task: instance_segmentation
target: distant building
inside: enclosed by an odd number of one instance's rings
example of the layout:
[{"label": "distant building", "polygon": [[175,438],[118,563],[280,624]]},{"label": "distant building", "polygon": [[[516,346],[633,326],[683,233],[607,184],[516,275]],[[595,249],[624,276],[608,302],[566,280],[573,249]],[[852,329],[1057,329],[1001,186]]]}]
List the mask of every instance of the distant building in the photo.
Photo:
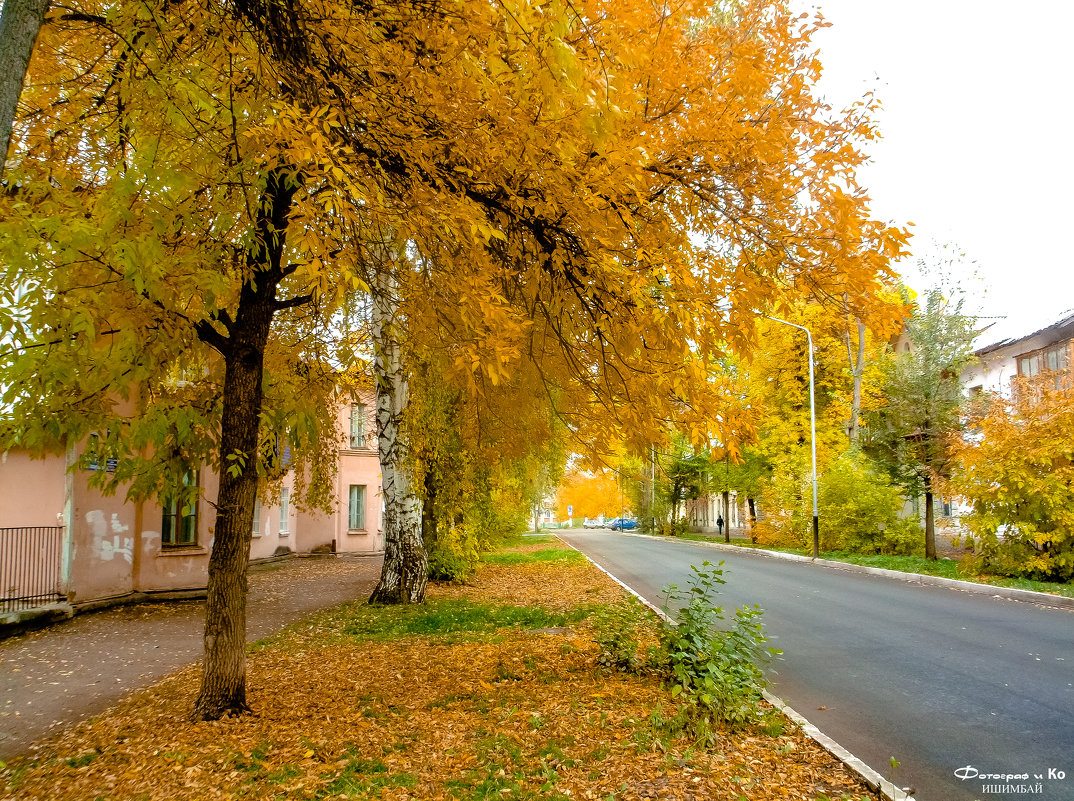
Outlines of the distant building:
[{"label": "distant building", "polygon": [[[1032,381],[1048,381],[1058,385],[1071,383],[1074,378],[1074,311],[1070,311],[1054,323],[1026,335],[997,339],[975,350],[977,363],[965,369],[961,377],[964,390],[969,396],[984,391],[1010,396],[1012,378],[1022,377]],[[988,340],[988,328],[977,341]]]}]

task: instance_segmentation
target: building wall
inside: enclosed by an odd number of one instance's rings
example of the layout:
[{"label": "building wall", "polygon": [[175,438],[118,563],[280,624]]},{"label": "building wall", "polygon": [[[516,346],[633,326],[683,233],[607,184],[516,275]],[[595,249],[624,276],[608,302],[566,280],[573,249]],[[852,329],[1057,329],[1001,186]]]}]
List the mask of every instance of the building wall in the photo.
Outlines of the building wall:
[{"label": "building wall", "polygon": [[62,525],[65,503],[65,460],[63,456],[51,456],[41,459],[32,459],[26,452],[10,451],[0,454],[0,527],[54,526]]},{"label": "building wall", "polygon": [[[351,403],[349,399],[340,403],[337,409],[337,423],[340,434],[340,445],[335,497],[331,511],[313,510],[300,513],[298,525],[299,533],[298,546],[301,551],[307,552],[320,547],[333,547],[336,552],[359,553],[379,553],[383,551],[381,476],[377,445],[373,395],[362,396],[358,403]],[[357,528],[351,528],[349,519],[350,489],[352,485],[365,487],[363,519]],[[352,407],[361,407],[363,424],[357,440],[352,443]]]},{"label": "building wall", "polygon": [[209,553],[212,547],[215,511],[208,499],[215,499],[218,489],[218,477],[209,468],[202,468],[198,475],[201,492],[197,512],[197,543],[193,546],[174,548],[163,548],[161,533],[163,510],[159,503],[149,500],[133,505],[138,511],[139,545],[134,573],[134,591],[149,592],[203,588],[207,583]]},{"label": "building wall", "polygon": [[[62,453],[32,460],[27,452],[13,451],[0,455],[0,528],[64,526],[64,558],[60,586],[73,604],[124,596],[131,593],[205,588],[215,520],[213,504],[218,488],[218,476],[206,466],[199,473],[199,497],[196,544],[171,548],[162,546],[163,510],[157,500],[127,501],[122,490],[110,497],[89,486],[94,471],[86,469],[67,470],[68,457]],[[350,404],[341,404],[338,413],[340,444],[336,491],[331,513],[299,511],[294,500],[294,475],[283,476],[282,489],[288,496],[286,517],[282,515],[283,494],[260,504],[250,546],[251,559],[272,557],[281,551],[306,552],[323,545],[338,552],[379,553],[383,551],[381,480],[376,444],[372,402],[365,404],[364,433],[357,447],[350,447]],[[365,515],[358,528],[349,528],[349,486],[365,486]],[[8,558],[34,558],[16,555]]]},{"label": "building wall", "polygon": [[[701,496],[701,498],[685,501],[686,518],[690,527],[703,531],[718,530],[716,521],[723,513],[723,501],[722,494]],[[743,504],[736,492],[732,491],[729,495],[729,512],[724,524],[736,529],[743,526],[746,516]]]},{"label": "building wall", "polygon": [[[250,559],[269,558],[284,552],[300,552],[301,513],[296,509],[293,473],[283,477],[279,495],[268,501],[260,498],[256,512],[250,547]],[[286,515],[283,513],[286,493]]]},{"label": "building wall", "polygon": [[984,353],[977,353],[977,363],[966,368],[961,377],[962,384],[967,392],[972,391],[979,387],[985,391],[996,393],[1009,397],[1011,390],[1011,380],[1018,375],[1017,357],[1022,354],[1038,350],[1056,342],[1055,333],[1042,332],[1034,336]]}]

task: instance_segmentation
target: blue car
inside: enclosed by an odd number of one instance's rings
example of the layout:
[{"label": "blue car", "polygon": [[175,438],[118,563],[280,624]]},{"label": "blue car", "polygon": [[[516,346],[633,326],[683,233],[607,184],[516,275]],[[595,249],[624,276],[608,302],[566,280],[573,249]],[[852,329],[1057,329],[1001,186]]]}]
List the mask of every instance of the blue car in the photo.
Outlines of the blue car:
[{"label": "blue car", "polygon": [[608,528],[615,531],[621,531],[632,530],[637,527],[637,521],[624,518],[615,518],[608,524]]}]

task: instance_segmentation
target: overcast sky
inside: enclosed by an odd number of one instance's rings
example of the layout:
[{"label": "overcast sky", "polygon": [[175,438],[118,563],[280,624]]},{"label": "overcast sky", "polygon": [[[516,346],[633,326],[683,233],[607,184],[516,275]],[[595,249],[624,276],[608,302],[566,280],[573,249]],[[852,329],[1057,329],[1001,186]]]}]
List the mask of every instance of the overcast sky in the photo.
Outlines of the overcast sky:
[{"label": "overcast sky", "polygon": [[[1074,217],[1074,0],[1024,0],[1019,4],[973,0],[797,0],[802,9],[820,9],[831,25],[815,38],[825,68],[822,90],[839,108],[871,89],[885,105],[878,119],[884,140],[871,146],[872,161],[860,175],[869,189],[875,216],[899,222],[914,221],[913,258],[901,267],[912,287],[921,288],[914,266],[919,257],[935,263],[943,258],[932,243],[949,243],[966,254],[965,286],[977,296],[981,314],[1009,318],[995,328],[1015,336],[1043,327],[1074,306],[1074,259],[1071,255]],[[973,261],[983,281],[969,279]]]}]

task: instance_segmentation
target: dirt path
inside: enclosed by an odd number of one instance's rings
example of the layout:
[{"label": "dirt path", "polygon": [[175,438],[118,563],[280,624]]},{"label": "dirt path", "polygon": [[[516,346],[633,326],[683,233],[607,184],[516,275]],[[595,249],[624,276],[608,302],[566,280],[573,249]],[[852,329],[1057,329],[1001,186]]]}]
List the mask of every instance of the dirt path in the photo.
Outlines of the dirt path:
[{"label": "dirt path", "polygon": [[[0,759],[5,760],[30,750],[31,744],[57,726],[66,725],[103,711],[125,694],[201,657],[204,601],[179,601],[125,606],[82,615],[59,624],[0,642]],[[380,558],[319,557],[294,559],[257,567],[251,571],[248,610],[248,640],[264,637],[316,610],[370,595],[380,571]]]}]

